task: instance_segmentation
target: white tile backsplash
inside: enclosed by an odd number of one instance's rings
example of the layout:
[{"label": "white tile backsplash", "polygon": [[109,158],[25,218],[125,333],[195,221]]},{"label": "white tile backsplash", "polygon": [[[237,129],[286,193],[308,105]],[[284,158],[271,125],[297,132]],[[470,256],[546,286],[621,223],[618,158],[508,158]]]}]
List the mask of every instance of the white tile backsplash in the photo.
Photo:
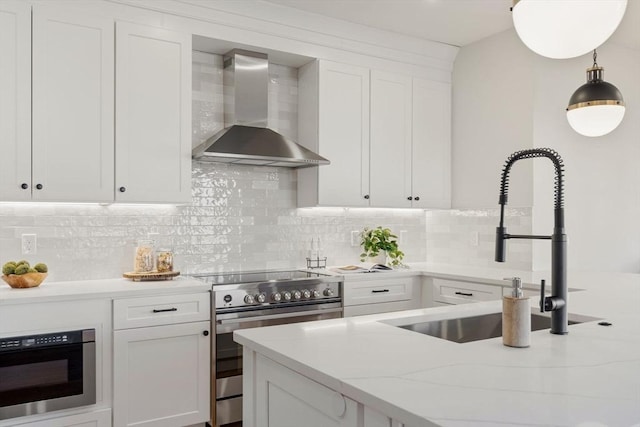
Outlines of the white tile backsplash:
[{"label": "white tile backsplash", "polygon": [[[468,210],[426,211],[426,228],[427,262],[524,270],[529,272],[532,268],[532,240],[513,240],[507,241],[507,254],[505,263],[494,262],[495,232],[499,222],[499,208],[494,209]],[[511,234],[532,234],[531,208],[505,208],[505,225]]]},{"label": "white tile backsplash", "polygon": [[296,209],[296,171],[291,169],[193,162],[193,203],[187,206],[153,205],[28,204],[0,204],[0,261],[26,258],[20,254],[21,233],[34,233],[38,235],[37,255],[25,256],[29,260],[46,262],[50,267],[50,280],[75,280],[119,277],[121,273],[132,269],[133,251],[137,240],[155,232],[158,246],[174,248],[176,268],[185,273],[283,268],[294,268],[304,266],[310,239],[321,237],[323,250],[330,264],[357,263],[360,247],[350,247],[350,231],[383,224],[397,232],[407,229],[407,241],[402,245],[407,261],[423,261],[426,255],[425,236],[425,215],[423,211],[406,211],[351,209]]}]

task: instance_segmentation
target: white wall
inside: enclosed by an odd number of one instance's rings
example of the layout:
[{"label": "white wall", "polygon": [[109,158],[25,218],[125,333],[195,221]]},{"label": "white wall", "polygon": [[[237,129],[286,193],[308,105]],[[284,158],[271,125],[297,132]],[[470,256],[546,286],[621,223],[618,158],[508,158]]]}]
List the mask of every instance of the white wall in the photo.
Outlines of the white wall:
[{"label": "white wall", "polygon": [[[597,138],[584,137],[573,131],[568,124],[564,110],[572,93],[586,81],[585,70],[593,63],[591,53],[575,59],[560,61],[538,58],[536,62],[536,91],[534,123],[534,139],[536,147],[547,145],[557,149],[566,163],[566,223],[569,242],[569,267],[590,270],[640,272],[640,191],[640,170],[638,166],[640,159],[640,82],[638,75],[640,68],[640,52],[608,42],[598,50],[598,63],[605,68],[604,79],[621,89],[626,105],[625,118],[619,127],[608,135]],[[534,210],[534,232],[549,228],[551,217],[551,192],[553,171],[536,172],[535,193],[540,199]],[[534,250],[534,268],[545,268],[551,257]]]},{"label": "white wall", "polygon": [[[533,54],[519,41],[514,31],[507,31],[461,49],[454,67],[453,198],[455,207],[482,208],[497,206],[499,167],[509,153],[522,148],[537,147],[551,147],[559,152],[565,163],[565,193],[566,229],[569,241],[568,258],[570,268],[585,270],[640,272],[640,198],[639,187],[640,133],[640,82],[637,77],[640,66],[640,52],[608,42],[598,50],[598,63],[605,68],[605,80],[614,84],[622,91],[627,107],[626,117],[620,127],[610,134],[599,138],[588,138],[575,133],[567,123],[565,109],[572,93],[586,81],[585,71],[592,63],[591,54],[568,60],[551,60]],[[552,229],[553,189],[554,172],[550,162],[542,159],[519,162],[514,169],[509,195],[509,206],[532,206],[532,226],[534,234],[550,234]],[[541,241],[533,244],[532,265],[534,270],[548,269],[550,262],[549,242]],[[491,69],[491,77],[485,78],[483,73],[474,77],[472,69]],[[478,103],[478,96],[488,98],[488,102]]]},{"label": "white wall", "polygon": [[[534,55],[521,47],[521,42],[513,32],[505,32],[460,49],[454,65],[452,111],[452,208],[494,208],[498,206],[499,185],[502,166],[508,155],[517,150],[531,148],[533,143],[533,75],[532,64]],[[532,174],[531,164],[522,164],[511,173],[511,187],[515,190],[510,194],[509,205],[517,207],[530,207],[532,203],[532,190],[530,185]]]}]

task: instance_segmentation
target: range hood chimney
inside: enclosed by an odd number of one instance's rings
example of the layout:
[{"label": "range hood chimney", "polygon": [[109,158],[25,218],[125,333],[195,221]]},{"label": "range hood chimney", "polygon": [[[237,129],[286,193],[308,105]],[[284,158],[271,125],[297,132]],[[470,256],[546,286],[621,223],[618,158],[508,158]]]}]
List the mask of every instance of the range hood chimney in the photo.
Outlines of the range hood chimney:
[{"label": "range hood chimney", "polygon": [[268,96],[268,57],[264,54],[236,49],[224,54],[224,71],[223,75],[225,104],[225,128],[208,139],[193,150],[192,157],[197,160],[241,164],[279,166],[297,168],[330,164],[328,160],[272,130],[267,128]]}]

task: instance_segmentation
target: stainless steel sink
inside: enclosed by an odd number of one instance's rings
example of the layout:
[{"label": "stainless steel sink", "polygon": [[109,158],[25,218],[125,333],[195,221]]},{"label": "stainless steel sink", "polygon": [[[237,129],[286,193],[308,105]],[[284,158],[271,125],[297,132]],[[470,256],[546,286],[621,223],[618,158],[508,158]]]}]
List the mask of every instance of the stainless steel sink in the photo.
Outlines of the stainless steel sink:
[{"label": "stainless steel sink", "polygon": [[[424,334],[458,343],[463,343],[499,337],[502,335],[502,312],[492,313],[477,316],[430,321],[405,325],[399,324],[394,325],[408,330]],[[550,317],[533,313],[531,315],[531,330],[536,331],[550,328]],[[600,319],[583,316],[570,315],[568,324],[571,325]]]}]

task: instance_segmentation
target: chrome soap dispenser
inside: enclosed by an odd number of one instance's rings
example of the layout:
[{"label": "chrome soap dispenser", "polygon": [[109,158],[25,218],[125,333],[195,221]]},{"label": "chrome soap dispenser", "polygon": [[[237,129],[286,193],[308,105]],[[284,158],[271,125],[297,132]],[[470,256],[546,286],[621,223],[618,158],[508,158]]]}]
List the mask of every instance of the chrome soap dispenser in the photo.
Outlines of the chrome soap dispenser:
[{"label": "chrome soap dispenser", "polygon": [[512,280],[512,291],[510,296],[503,297],[502,330],[503,344],[506,346],[523,348],[522,347],[530,347],[531,317],[531,311],[528,297],[524,297],[522,289],[522,282],[520,278],[516,277],[507,280]]}]

